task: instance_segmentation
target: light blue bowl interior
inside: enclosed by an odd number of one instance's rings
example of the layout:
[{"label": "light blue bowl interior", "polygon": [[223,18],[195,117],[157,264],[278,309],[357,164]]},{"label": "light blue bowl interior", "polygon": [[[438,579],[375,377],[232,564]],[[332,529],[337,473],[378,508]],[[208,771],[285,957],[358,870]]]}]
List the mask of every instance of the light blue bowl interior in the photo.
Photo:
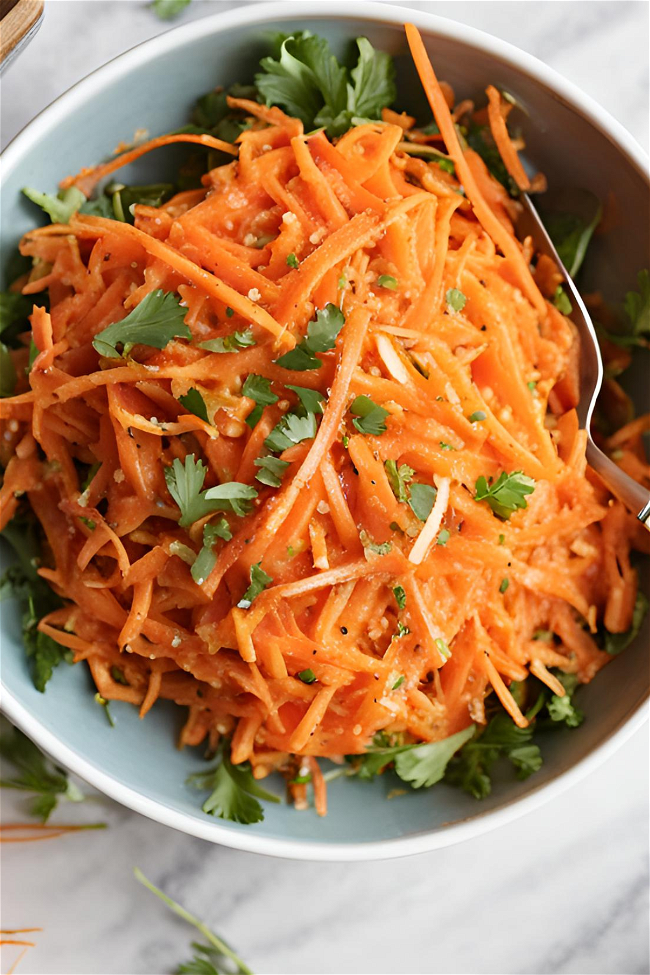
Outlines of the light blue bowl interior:
[{"label": "light blue bowl interior", "polygon": [[[293,20],[224,30],[210,17],[202,37],[181,43],[173,51],[153,56],[85,101],[24,151],[19,163],[4,174],[1,199],[2,267],[22,234],[40,220],[40,214],[19,192],[25,184],[54,193],[60,177],[109,156],[116,145],[145,125],[153,136],[184,124],[195,98],[218,84],[250,81],[259,57],[266,52],[265,34],[273,30],[308,29],[326,36],[339,54],[354,36],[367,35],[375,45],[398,55],[399,105],[422,110],[422,97],[406,52],[400,26],[352,17],[345,22],[317,16],[300,21]],[[386,794],[401,783],[390,775],[370,784],[341,779],[330,786],[328,818],[320,820],[313,811],[297,812],[288,805],[265,805],[266,821],[251,827],[217,821],[230,831],[254,831],[274,839],[353,844],[385,840],[431,832],[495,810],[538,789],[575,765],[622,726],[648,695],[647,629],[634,644],[581,692],[581,704],[588,718],[579,730],[553,732],[543,744],[544,768],[526,782],[517,782],[505,771],[497,778],[492,795],[481,803],[444,785],[386,801]],[[598,131],[557,96],[513,66],[471,45],[430,33],[429,46],[439,77],[449,80],[460,96],[479,96],[489,82],[511,91],[527,109],[530,117],[519,116],[536,169],[545,172],[551,184],[588,187],[604,200],[613,191],[617,198],[618,223],[594,244],[584,284],[618,300],[634,282],[636,270],[648,265],[648,184],[605,134]],[[112,704],[117,726],[111,730],[101,707],[94,703],[90,678],[84,666],[60,666],[44,695],[32,686],[21,641],[18,616],[13,605],[3,604],[2,681],[19,703],[65,745],[120,783],[168,808],[203,822],[210,821],[199,808],[203,797],[183,784],[188,773],[206,767],[199,752],[174,748],[182,714],[174,706],[160,702],[141,723],[134,707]],[[126,181],[153,181],[173,172],[173,151],[162,150],[119,174]],[[646,363],[636,367],[639,395],[647,398]]]}]

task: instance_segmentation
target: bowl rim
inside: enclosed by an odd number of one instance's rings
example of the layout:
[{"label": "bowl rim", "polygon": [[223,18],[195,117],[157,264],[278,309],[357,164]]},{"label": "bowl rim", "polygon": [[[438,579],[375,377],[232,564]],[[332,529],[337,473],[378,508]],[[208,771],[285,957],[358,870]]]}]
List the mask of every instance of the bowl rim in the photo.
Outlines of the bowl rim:
[{"label": "bowl rim", "polygon": [[[128,74],[132,69],[201,36],[226,29],[256,25],[272,20],[320,19],[359,20],[377,24],[400,25],[410,20],[426,34],[436,35],[477,48],[510,65],[553,93],[608,138],[636,169],[648,179],[648,157],[632,135],[597,102],[549,66],[515,46],[481,30],[414,8],[405,8],[367,0],[362,5],[343,0],[295,0],[291,3],[273,1],[209,14],[148,39],[97,68],[58,97],[19,132],[2,153],[2,182],[42,135],[52,130],[60,119],[87,101],[94,91]],[[648,716],[648,701],[641,701],[597,747],[551,781],[540,785],[524,797],[507,800],[498,808],[473,814],[462,821],[405,836],[370,842],[333,843],[264,836],[251,831],[235,831],[214,820],[204,822],[143,795],[102,770],[66,745],[16,698],[0,678],[2,709],[8,718],[56,760],[113,800],[151,819],[185,833],[235,849],[290,859],[317,861],[365,861],[400,857],[439,849],[479,835],[517,819],[565,791],[603,763],[643,725]]]}]

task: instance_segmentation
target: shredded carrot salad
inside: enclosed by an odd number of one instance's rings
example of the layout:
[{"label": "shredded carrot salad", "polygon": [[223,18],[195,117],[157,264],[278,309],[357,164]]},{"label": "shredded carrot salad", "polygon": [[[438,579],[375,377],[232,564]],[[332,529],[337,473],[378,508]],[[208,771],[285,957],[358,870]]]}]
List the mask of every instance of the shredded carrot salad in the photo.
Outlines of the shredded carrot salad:
[{"label": "shredded carrot salad", "polygon": [[[432,141],[454,162],[450,172],[401,148],[415,120],[385,110],[383,121],[358,124],[334,141],[322,131],[304,134],[302,121],[251,100],[229,100],[254,121],[237,139],[238,157],[207,172],[201,188],[179,193],[158,207],[135,205],[133,224],[85,214],[25,234],[20,248],[41,270],[18,283],[25,296],[49,289],[50,311],[35,306],[31,319],[34,354],[22,392],[1,401],[7,465],[1,494],[4,525],[25,493],[48,539],[40,574],[66,602],[39,622],[39,629],[87,663],[102,699],[131,702],[145,715],[160,697],[188,708],[181,745],[230,738],[232,763],[251,762],[255,778],[304,762],[325,802],[316,758],[362,754],[379,731],[400,732],[411,742],[437,741],[485,720],[485,699],[492,691],[520,729],[530,723],[509,687],[532,675],[561,697],[565,691],[553,668],[589,682],[609,658],[594,639],[599,623],[615,634],[629,630],[638,586],[629,552],[643,543],[640,525],[585,466],[586,436],[576,419],[578,345],[572,324],[549,300],[558,282],[543,263],[531,274],[532,246],[513,233],[516,204],[476,152],[460,144],[449,87],[439,85],[416,30],[408,27],[409,44],[440,133]],[[181,310],[178,327],[160,350],[145,342],[112,352],[107,327],[169,294]],[[507,105],[489,88],[489,123],[508,172],[523,190],[531,187],[506,128]],[[649,480],[636,425],[614,435],[638,477]],[[135,156],[133,152],[65,182],[90,194],[100,178]],[[28,364],[26,349],[14,353],[17,371]]]}]

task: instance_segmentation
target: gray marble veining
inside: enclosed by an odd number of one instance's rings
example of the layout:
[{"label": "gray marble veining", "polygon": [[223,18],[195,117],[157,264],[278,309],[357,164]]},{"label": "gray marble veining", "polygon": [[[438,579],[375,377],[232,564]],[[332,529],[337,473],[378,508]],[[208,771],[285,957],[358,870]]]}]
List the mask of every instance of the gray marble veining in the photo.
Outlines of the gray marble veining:
[{"label": "gray marble veining", "polygon": [[[34,975],[158,975],[189,959],[193,932],[131,878],[134,865],[230,940],[259,975],[379,975],[396,973],[491,973],[628,975],[648,972],[648,732],[643,728],[613,758],[568,792],[515,823],[451,849],[400,861],[351,865],[284,862],[218,848],[150,822],[103,799],[65,811],[67,821],[107,820],[109,830],[75,835],[48,843],[3,847],[1,902],[3,927],[41,926],[43,931],[17,971]],[[410,3],[495,33],[543,59],[596,98],[648,147],[648,4],[634,0],[582,2],[455,2]],[[165,29],[141,0],[49,0],[42,31],[2,79],[1,140],[4,146],[27,121],[76,80],[125,49]],[[195,1],[184,16],[193,18],[234,3]],[[2,794],[3,820],[19,818],[19,795]],[[18,952],[8,948],[2,958],[2,973],[9,970]]]}]

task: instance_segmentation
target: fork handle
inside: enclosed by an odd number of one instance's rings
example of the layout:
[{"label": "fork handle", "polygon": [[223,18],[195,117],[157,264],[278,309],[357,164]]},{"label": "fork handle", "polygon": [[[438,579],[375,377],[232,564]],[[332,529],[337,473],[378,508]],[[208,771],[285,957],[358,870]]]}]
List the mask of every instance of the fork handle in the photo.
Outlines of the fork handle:
[{"label": "fork handle", "polygon": [[586,455],[588,463],[599,475],[613,494],[635,514],[644,527],[650,531],[650,492],[623,471],[593,443],[590,437],[587,443]]}]

